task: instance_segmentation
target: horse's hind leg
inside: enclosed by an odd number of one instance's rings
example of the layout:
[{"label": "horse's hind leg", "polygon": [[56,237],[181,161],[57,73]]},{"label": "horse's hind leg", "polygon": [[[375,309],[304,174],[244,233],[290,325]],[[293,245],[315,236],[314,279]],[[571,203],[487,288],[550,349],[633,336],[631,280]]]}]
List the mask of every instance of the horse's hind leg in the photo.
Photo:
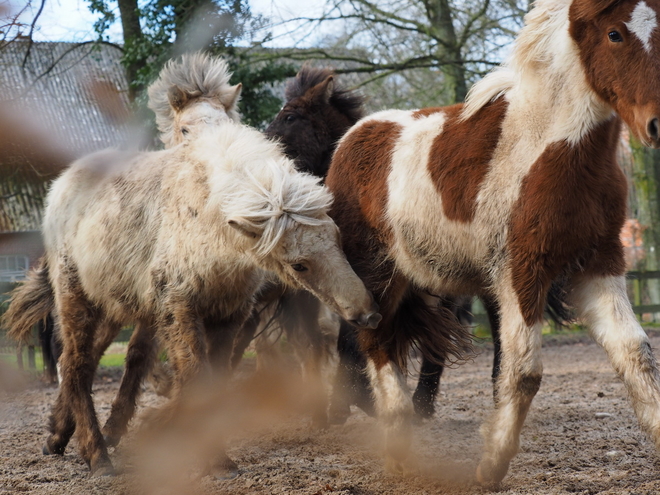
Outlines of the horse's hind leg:
[{"label": "horse's hind leg", "polygon": [[486,311],[490,326],[494,349],[493,367],[492,368],[491,378],[493,383],[493,396],[495,401],[497,401],[496,384],[500,372],[502,355],[501,348],[500,333],[501,335],[501,322],[500,309],[496,299],[490,296],[483,296],[482,302]]},{"label": "horse's hind leg", "polygon": [[592,336],[606,351],[612,365],[625,384],[637,417],[642,427],[652,438],[658,450],[660,450],[660,377],[656,360],[652,352],[648,337],[637,321],[630,305],[626,291],[624,277],[586,277],[576,282],[574,290],[574,301],[579,317],[589,325]]},{"label": "horse's hind leg", "polygon": [[61,361],[63,378],[58,398],[52,412],[50,424],[51,432],[44,450],[50,453],[62,453],[75,428],[77,432],[80,453],[90,467],[92,473],[103,475],[112,473],[112,466],[99,427],[91,395],[93,379],[96,365],[93,353],[95,331],[99,321],[98,313],[84,295],[74,267],[64,265],[58,274],[54,284],[63,346]]},{"label": "horse's hind leg", "polygon": [[135,412],[136,405],[141,389],[141,385],[145,377],[154,363],[158,347],[155,345],[154,338],[155,329],[149,322],[139,322],[136,326],[129,342],[125,363],[125,369],[119,390],[113,402],[110,415],[103,428],[104,438],[107,446],[117,446],[122,436],[126,433],[128,424]]},{"label": "horse's hind leg", "polygon": [[[44,455],[55,454],[63,454],[64,450],[75,430],[75,422],[71,405],[69,401],[62,401],[58,396],[58,399],[53,407],[53,412],[49,421],[50,427],[50,431],[61,432],[52,437],[43,449]],[[95,338],[93,356],[95,371],[105,350],[116,336],[119,329],[118,325],[116,326],[117,332],[111,333],[112,328],[105,322],[100,325],[96,332],[97,337]],[[57,345],[50,345],[54,355],[58,356],[53,360],[58,364],[62,353],[62,343],[53,331],[51,341],[56,341]],[[48,315],[49,325],[55,326],[53,316]],[[56,373],[59,373],[56,368]]]},{"label": "horse's hind leg", "polygon": [[501,334],[501,365],[496,380],[496,393],[497,399],[494,413],[482,427],[482,432],[485,441],[484,452],[477,471],[477,478],[482,484],[490,485],[499,483],[507,473],[510,461],[518,451],[520,433],[527,413],[534,397],[540,386],[542,377],[541,346],[541,320],[529,326],[522,315],[517,298],[509,283],[503,282],[499,288],[499,301],[502,319]]},{"label": "horse's hind leg", "polygon": [[440,379],[444,369],[443,365],[432,362],[423,357],[418,383],[412,398],[415,412],[417,416],[423,419],[431,418],[435,412],[435,408],[434,404],[439,388]]}]

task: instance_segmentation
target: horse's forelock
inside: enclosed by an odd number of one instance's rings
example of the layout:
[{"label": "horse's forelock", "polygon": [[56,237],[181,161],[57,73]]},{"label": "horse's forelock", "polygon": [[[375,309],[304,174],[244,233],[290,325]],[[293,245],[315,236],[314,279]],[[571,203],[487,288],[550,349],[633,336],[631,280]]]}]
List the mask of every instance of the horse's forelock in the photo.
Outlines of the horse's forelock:
[{"label": "horse's forelock", "polygon": [[289,160],[270,160],[265,163],[260,163],[258,171],[247,168],[243,171],[245,175],[240,190],[229,198],[225,212],[227,216],[247,223],[254,229],[262,232],[254,251],[260,256],[266,256],[278,245],[285,233],[291,226],[293,222],[305,225],[319,225],[331,220],[326,216],[332,202],[332,196],[327,188],[319,184],[319,179],[310,175],[296,172],[293,168]]}]

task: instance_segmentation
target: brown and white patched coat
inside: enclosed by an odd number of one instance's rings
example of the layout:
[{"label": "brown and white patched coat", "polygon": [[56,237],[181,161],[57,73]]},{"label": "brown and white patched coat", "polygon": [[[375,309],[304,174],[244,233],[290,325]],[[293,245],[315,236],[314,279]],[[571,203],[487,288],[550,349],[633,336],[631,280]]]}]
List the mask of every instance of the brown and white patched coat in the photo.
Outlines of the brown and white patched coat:
[{"label": "brown and white patched coat", "polygon": [[660,89],[660,32],[656,23],[660,1],[540,0],[529,14],[509,63],[488,75],[473,87],[465,105],[412,111],[383,111],[360,121],[340,142],[326,182],[336,197],[332,213],[343,234],[343,244],[349,260],[374,292],[384,314],[380,329],[361,331],[361,343],[368,355],[378,408],[388,428],[388,462],[399,469],[405,450],[410,404],[402,381],[397,340],[411,339],[396,328],[397,314],[409,294],[425,290],[439,295],[476,294],[492,298],[500,308],[502,327],[502,368],[496,384],[498,404],[484,431],[486,444],[478,476],[485,484],[501,481],[516,450],[524,417],[541,381],[540,327],[549,287],[556,278],[568,279],[578,316],[590,324],[593,336],[606,349],[615,368],[627,384],[639,419],[660,448],[660,382],[646,336],[634,318],[625,293],[623,248],[618,237],[626,214],[626,182],[614,156],[622,119],[645,145],[659,147]]}]

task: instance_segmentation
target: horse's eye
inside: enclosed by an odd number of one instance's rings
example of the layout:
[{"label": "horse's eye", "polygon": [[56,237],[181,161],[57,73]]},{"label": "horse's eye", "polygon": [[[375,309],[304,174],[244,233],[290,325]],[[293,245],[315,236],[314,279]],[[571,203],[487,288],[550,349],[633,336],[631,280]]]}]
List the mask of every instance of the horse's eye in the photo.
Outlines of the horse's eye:
[{"label": "horse's eye", "polygon": [[293,264],[291,266],[295,271],[300,272],[307,271],[307,266],[306,268],[303,264],[297,263]]},{"label": "horse's eye", "polygon": [[614,30],[613,30],[608,33],[608,37],[611,42],[619,43],[624,41],[621,35],[618,31]]},{"label": "horse's eye", "polygon": [[189,130],[187,128],[183,127],[181,128],[181,132],[183,135],[187,135],[189,132]]},{"label": "horse's eye", "polygon": [[288,123],[292,123],[296,118],[297,117],[293,114],[288,114],[285,118],[285,122]]}]

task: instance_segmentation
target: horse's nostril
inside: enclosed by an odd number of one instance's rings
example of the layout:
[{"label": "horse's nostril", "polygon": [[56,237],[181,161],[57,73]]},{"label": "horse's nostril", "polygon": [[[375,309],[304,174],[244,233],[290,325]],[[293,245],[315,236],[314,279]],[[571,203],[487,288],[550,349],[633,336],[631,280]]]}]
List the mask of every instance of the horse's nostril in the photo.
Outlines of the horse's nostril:
[{"label": "horse's nostril", "polygon": [[657,142],[660,136],[660,124],[658,118],[652,118],[649,122],[647,126],[647,131],[648,135],[652,140]]}]

